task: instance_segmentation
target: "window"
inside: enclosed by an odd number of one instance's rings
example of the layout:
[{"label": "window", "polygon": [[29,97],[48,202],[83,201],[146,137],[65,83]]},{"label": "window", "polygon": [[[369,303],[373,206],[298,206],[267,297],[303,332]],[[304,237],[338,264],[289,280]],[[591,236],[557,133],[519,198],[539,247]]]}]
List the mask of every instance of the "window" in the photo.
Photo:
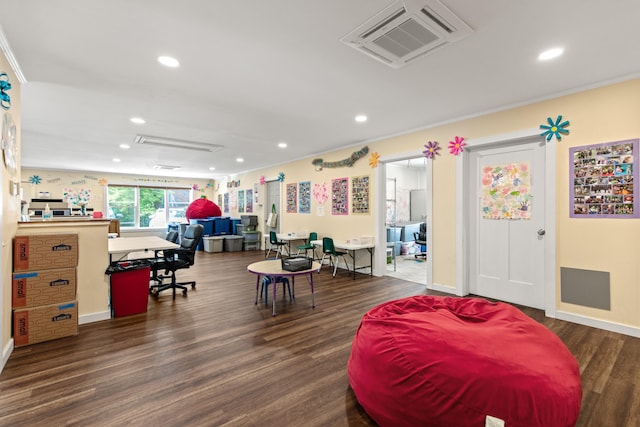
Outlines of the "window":
[{"label": "window", "polygon": [[186,223],[186,210],[192,199],[192,191],[188,189],[126,186],[109,185],[107,195],[107,210],[109,218],[119,219],[122,228],[166,228],[168,224],[173,222],[180,223]]}]

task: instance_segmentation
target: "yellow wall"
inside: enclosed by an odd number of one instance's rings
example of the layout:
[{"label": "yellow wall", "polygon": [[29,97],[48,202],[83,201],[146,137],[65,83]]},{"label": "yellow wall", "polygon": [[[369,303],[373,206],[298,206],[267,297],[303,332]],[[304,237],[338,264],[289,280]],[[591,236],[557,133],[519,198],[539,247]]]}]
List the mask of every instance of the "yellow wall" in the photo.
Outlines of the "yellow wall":
[{"label": "yellow wall", "polygon": [[[640,272],[637,258],[640,253],[640,241],[635,237],[640,226],[639,219],[573,219],[569,217],[569,147],[580,146],[636,138],[640,136],[640,79],[629,81],[469,119],[367,144],[371,152],[379,152],[383,158],[398,153],[414,152],[420,154],[425,143],[430,140],[439,142],[443,153],[433,163],[433,246],[430,254],[433,258],[433,282],[454,290],[456,281],[456,158],[446,151],[446,144],[457,135],[469,140],[535,128],[545,123],[547,118],[562,115],[570,122],[570,133],[559,142],[551,143],[556,152],[556,228],[557,232],[556,255],[556,307],[559,311],[636,328],[640,327]],[[560,267],[607,271],[611,273],[611,310],[607,311],[568,304],[560,302]],[[284,184],[310,180],[312,184],[325,182],[330,184],[332,178],[370,175],[372,186],[370,205],[375,206],[373,187],[378,184],[366,156],[351,167],[315,171],[311,162],[312,158],[229,178],[245,184],[239,189],[250,188],[263,175],[268,179],[275,179],[280,171],[286,174],[281,194],[284,201]],[[338,239],[374,235],[374,215],[337,217],[330,214],[330,201],[326,205],[324,218],[315,214],[316,204],[312,201],[312,215],[286,214],[282,205],[281,231],[302,230],[315,231]],[[327,161],[336,161],[347,157],[362,146],[356,146],[320,156]],[[220,186],[220,193],[228,190],[224,184]]]},{"label": "yellow wall", "polygon": [[10,194],[9,187],[12,180],[19,182],[20,178],[20,118],[20,93],[21,89],[19,81],[9,65],[4,55],[0,50],[0,71],[8,74],[12,89],[8,91],[11,101],[11,108],[7,111],[0,109],[0,121],[5,114],[9,113],[16,126],[17,135],[16,139],[17,147],[17,171],[14,175],[8,170],[2,161],[2,185],[0,192],[2,207],[2,248],[0,249],[2,257],[0,274],[2,279],[1,317],[2,326],[1,331],[2,361],[8,358],[12,332],[11,331],[11,285],[12,263],[12,239],[15,234],[20,213],[20,198]]}]

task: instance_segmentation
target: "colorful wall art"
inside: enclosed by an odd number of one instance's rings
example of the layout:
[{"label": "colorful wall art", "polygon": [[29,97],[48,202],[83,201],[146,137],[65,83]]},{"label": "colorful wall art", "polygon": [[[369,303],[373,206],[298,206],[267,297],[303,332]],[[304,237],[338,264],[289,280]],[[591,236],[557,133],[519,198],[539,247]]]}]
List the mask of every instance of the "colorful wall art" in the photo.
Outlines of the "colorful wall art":
[{"label": "colorful wall art", "polygon": [[302,214],[311,214],[311,184],[310,180],[305,182],[300,182],[298,185],[298,212]]},{"label": "colorful wall art", "polygon": [[531,219],[530,171],[529,162],[523,162],[500,165],[488,166],[483,167],[481,179],[482,185],[482,199],[481,204],[483,219]]},{"label": "colorful wall art", "polygon": [[349,210],[348,207],[348,178],[339,178],[332,180],[332,189],[331,187],[332,195],[332,215],[348,215]]},{"label": "colorful wall art", "polygon": [[569,157],[570,183],[570,217],[579,218],[640,218],[640,211],[634,189],[634,182],[638,180],[638,139],[633,139],[614,142],[571,148]]},{"label": "colorful wall art", "polygon": [[223,212],[225,213],[229,213],[229,203],[230,205],[229,193],[224,193],[224,204]]},{"label": "colorful wall art", "polygon": [[253,213],[253,190],[251,189],[247,189],[246,192],[246,201],[245,212],[248,213]]},{"label": "colorful wall art", "polygon": [[291,183],[286,185],[286,213],[297,213],[297,183]]},{"label": "colorful wall art", "polygon": [[360,176],[358,177],[352,177],[351,183],[352,195],[352,214],[370,214],[369,207],[369,176]]},{"label": "colorful wall art", "polygon": [[238,193],[238,212],[240,213],[244,213],[245,205],[245,191],[243,190],[239,190]]}]

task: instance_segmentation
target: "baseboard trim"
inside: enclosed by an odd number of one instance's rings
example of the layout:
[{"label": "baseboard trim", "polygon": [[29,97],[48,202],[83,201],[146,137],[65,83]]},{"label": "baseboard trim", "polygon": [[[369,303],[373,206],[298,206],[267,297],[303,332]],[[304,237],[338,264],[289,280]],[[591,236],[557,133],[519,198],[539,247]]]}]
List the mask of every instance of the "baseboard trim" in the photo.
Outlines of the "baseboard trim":
[{"label": "baseboard trim", "polygon": [[14,348],[14,341],[12,337],[3,349],[1,362],[0,369],[0,373],[1,373],[9,358]]},{"label": "baseboard trim", "polygon": [[79,317],[78,321],[80,325],[90,323],[111,319],[111,316],[110,311],[103,311],[105,312],[101,312],[83,315],[79,316]]},{"label": "baseboard trim", "polygon": [[431,290],[432,290],[446,293],[454,295],[456,295],[456,288],[450,286],[446,286],[435,282],[431,284],[431,286],[427,288]]},{"label": "baseboard trim", "polygon": [[608,331],[640,338],[640,328],[636,327],[593,318],[575,314],[561,311],[556,311],[555,318],[566,321],[596,328]]}]

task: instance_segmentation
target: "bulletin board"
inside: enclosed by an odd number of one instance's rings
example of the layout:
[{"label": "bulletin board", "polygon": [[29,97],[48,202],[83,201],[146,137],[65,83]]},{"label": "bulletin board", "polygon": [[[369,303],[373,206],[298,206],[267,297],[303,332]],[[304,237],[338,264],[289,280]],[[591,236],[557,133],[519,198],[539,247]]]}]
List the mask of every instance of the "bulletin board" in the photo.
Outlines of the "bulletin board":
[{"label": "bulletin board", "polygon": [[297,183],[291,183],[286,185],[286,213],[297,213]]},{"label": "bulletin board", "polygon": [[352,214],[370,214],[369,205],[369,183],[370,181],[369,176],[360,176],[358,177],[352,177],[351,181],[352,207]]},{"label": "bulletin board", "polygon": [[348,195],[349,191],[348,184],[348,178],[340,178],[332,180],[332,188],[331,186],[332,193],[332,215],[348,215],[349,210],[348,207]]},{"label": "bulletin board", "polygon": [[300,182],[298,185],[298,212],[302,214],[311,214],[311,184],[310,180],[305,182]]},{"label": "bulletin board", "polygon": [[640,218],[640,210],[638,204],[638,199],[635,195],[634,182],[638,181],[638,139],[632,139],[613,142],[570,148],[569,164],[570,176],[570,217],[577,218]]}]

